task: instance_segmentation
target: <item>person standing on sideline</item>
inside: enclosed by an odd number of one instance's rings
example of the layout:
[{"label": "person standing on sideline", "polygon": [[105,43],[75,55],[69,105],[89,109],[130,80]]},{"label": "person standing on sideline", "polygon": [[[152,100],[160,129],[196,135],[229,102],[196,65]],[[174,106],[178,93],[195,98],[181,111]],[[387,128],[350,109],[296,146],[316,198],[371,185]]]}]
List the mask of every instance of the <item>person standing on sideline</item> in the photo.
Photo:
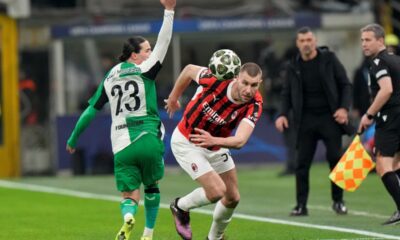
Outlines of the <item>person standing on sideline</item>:
[{"label": "person standing on sideline", "polygon": [[[180,74],[166,102],[166,109],[170,116],[180,108],[178,100],[193,79],[200,86],[192,99],[187,105],[182,119],[174,131],[171,140],[171,147],[176,160],[192,179],[197,181],[201,187],[197,188],[190,193],[173,201],[170,206],[175,222],[177,232],[185,240],[192,239],[189,210],[216,202],[211,228],[206,239],[214,240],[223,238],[224,231],[231,220],[234,210],[238,204],[240,199],[237,176],[235,165],[230,153],[229,148],[239,149],[245,145],[252,133],[256,123],[262,114],[262,97],[258,90],[262,80],[262,71],[258,65],[250,62],[241,66],[239,74],[236,78],[223,81],[217,80],[207,68],[190,64],[185,67]],[[231,131],[238,126],[235,135],[231,136]]]},{"label": "person standing on sideline", "polygon": [[373,101],[361,119],[358,131],[360,132],[364,130],[376,120],[375,136],[376,170],[380,177],[386,189],[393,199],[396,205],[397,209],[393,215],[386,221],[382,224],[387,225],[400,223],[400,187],[399,183],[400,169],[397,169],[399,158],[397,153],[400,151],[400,57],[394,54],[390,54],[385,46],[385,33],[383,27],[377,24],[369,24],[361,29],[361,44],[364,55],[370,59],[369,69],[371,93],[373,98]]},{"label": "person standing on sideline", "polygon": [[89,105],[80,117],[67,143],[67,151],[73,154],[79,136],[87,127],[100,109],[109,101],[112,118],[111,133],[111,139],[114,156],[114,166],[117,189],[122,193],[122,199],[120,206],[124,222],[123,226],[116,236],[115,240],[124,240],[129,239],[134,223],[140,197],[140,186],[143,182],[145,195],[144,202],[146,220],[142,240],[151,240],[158,212],[160,201],[160,194],[158,182],[164,176],[164,165],[163,161],[164,147],[162,140],[164,133],[164,128],[160,120],[157,104],[155,80],[163,62],[172,36],[174,11],[176,0],[159,0],[165,8],[163,21],[153,52],[148,40],[139,36],[129,38],[123,46],[122,54],[119,58],[120,63],[116,65],[108,72],[95,93],[89,100]]},{"label": "person standing on sideline", "polygon": [[370,100],[371,98],[369,90],[369,78],[368,67],[369,63],[368,59],[364,58],[362,62],[355,72],[353,80],[353,102],[351,114],[356,122],[357,120],[357,125],[361,118],[366,112],[371,102]]},{"label": "person standing on sideline", "polygon": [[[337,58],[335,54],[324,47],[317,48],[317,39],[309,27],[303,27],[297,31],[296,44],[300,53],[290,62],[287,68],[287,78],[282,93],[282,112],[275,122],[276,128],[281,132],[290,127],[296,129],[296,136],[297,158],[295,173],[296,177],[296,196],[297,204],[291,212],[290,216],[308,216],[307,202],[309,193],[309,173],[317,145],[318,140],[322,140],[326,147],[326,156],[331,170],[335,167],[341,156],[342,134],[351,130],[348,124],[348,111],[351,101],[351,85],[348,79],[344,68]],[[331,181],[331,192],[333,203],[332,207],[335,212],[342,215],[348,212],[343,200],[343,190]],[[288,120],[288,114],[291,109],[293,113],[293,124],[289,125]]]}]

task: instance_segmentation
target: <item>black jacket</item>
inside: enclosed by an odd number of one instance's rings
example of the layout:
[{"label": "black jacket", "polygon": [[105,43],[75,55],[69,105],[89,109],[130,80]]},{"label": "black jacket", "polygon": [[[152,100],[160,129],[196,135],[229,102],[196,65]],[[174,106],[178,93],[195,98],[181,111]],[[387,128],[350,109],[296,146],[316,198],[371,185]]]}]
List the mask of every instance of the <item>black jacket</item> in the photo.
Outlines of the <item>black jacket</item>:
[{"label": "black jacket", "polygon": [[[346,72],[343,66],[339,61],[335,54],[326,47],[317,48],[319,59],[319,67],[318,69],[323,77],[321,80],[323,89],[328,101],[329,107],[332,114],[336,112],[337,109],[342,108],[349,110],[352,96],[352,87],[346,74]],[[293,126],[289,127],[296,127],[296,133],[302,120],[303,102],[303,97],[302,82],[300,66],[300,56],[299,54],[288,64],[287,69],[286,80],[282,92],[282,102],[281,115],[288,116],[289,110],[293,111]],[[354,127],[342,125],[343,133],[352,134],[354,130]]]}]

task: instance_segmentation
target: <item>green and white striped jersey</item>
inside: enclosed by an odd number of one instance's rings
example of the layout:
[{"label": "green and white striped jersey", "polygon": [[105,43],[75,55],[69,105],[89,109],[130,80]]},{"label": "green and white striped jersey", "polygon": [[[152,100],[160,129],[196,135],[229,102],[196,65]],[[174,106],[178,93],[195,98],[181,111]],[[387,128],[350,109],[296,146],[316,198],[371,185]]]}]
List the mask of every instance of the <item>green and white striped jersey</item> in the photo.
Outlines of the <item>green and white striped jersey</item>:
[{"label": "green and white striped jersey", "polygon": [[160,30],[155,47],[148,59],[139,65],[136,65],[130,62],[123,62],[116,65],[108,72],[94,95],[89,99],[89,104],[98,110],[102,108],[109,101],[112,118],[111,133],[111,141],[114,154],[120,151],[145,134],[153,134],[163,139],[164,132],[164,128],[160,120],[158,112],[155,78],[161,68],[161,64],[165,57],[171,38],[174,12],[165,10],[163,24]]}]

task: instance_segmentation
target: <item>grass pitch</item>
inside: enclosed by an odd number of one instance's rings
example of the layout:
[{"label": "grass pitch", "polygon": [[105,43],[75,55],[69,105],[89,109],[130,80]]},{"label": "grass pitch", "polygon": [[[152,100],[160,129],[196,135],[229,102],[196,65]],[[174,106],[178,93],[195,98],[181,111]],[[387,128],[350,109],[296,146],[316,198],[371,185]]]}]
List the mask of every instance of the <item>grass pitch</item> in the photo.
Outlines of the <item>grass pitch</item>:
[{"label": "grass pitch", "polygon": [[[311,174],[311,190],[309,200],[309,216],[295,218],[287,216],[295,203],[294,184],[294,177],[276,177],[281,166],[238,166],[239,182],[241,193],[241,202],[236,212],[236,216],[228,227],[227,234],[230,240],[241,239],[251,240],[258,239],[400,239],[400,226],[383,226],[379,225],[394,211],[395,207],[376,174],[371,174],[356,192],[344,194],[349,211],[348,216],[338,216],[330,209],[331,205],[327,164],[314,164]],[[14,183],[21,183],[38,186],[48,186],[46,193],[35,190],[14,189],[0,185],[0,239],[20,240],[25,239],[56,239],[114,239],[122,223],[118,205],[119,194],[115,189],[113,176],[86,176],[84,177],[44,177],[24,178],[13,180]],[[177,196],[182,196],[197,186],[186,174],[177,169],[168,169],[161,185],[163,207],[165,207]],[[154,239],[180,239],[175,231],[169,209],[162,208],[157,223]],[[211,222],[211,215],[194,212],[191,214],[194,239],[205,239]],[[144,227],[143,207],[140,207],[134,231],[130,239],[139,239]],[[63,191],[59,193],[48,193],[66,188],[75,192]],[[95,194],[86,195],[81,192]],[[205,211],[213,209],[209,206]]]}]

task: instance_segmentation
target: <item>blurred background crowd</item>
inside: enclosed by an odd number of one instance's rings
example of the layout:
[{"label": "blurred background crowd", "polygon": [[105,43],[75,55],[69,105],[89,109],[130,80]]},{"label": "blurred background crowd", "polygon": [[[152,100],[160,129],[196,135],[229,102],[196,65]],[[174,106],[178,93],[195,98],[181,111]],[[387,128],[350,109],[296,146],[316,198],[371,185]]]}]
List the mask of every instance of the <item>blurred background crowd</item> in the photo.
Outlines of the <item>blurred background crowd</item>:
[{"label": "blurred background crowd", "polygon": [[[162,11],[157,0],[21,0],[2,0],[0,4],[2,13],[16,21],[18,34],[17,43],[20,114],[20,175],[54,174],[64,170],[79,173],[106,173],[112,169],[112,155],[109,151],[92,153],[92,165],[69,165],[64,162],[71,160],[60,153],[65,144],[62,131],[69,132],[68,122],[74,123],[75,119],[87,105],[87,101],[106,73],[117,61],[124,40],[133,35],[143,35],[154,43],[161,21]],[[180,70],[188,63],[207,65],[209,57],[216,49],[227,48],[234,50],[241,58],[242,62],[253,61],[259,63],[265,73],[261,91],[264,96],[264,122],[258,125],[272,125],[279,109],[280,93],[285,77],[285,65],[297,52],[294,39],[297,28],[307,25],[313,28],[319,40],[319,45],[325,45],[335,52],[345,66],[348,76],[353,81],[354,91],[352,118],[356,121],[365,111],[369,104],[366,69],[360,46],[360,27],[371,22],[383,24],[388,35],[386,39],[393,52],[397,52],[399,47],[400,21],[400,2],[396,0],[379,1],[365,0],[304,0],[300,1],[288,0],[179,0],[177,4],[173,40],[162,70],[158,77],[159,107],[163,108],[163,100],[167,97]],[[284,151],[274,160],[294,159],[292,151]],[[290,134],[277,143],[280,147],[291,146]],[[181,100],[185,103],[192,97],[190,93]],[[77,161],[83,162],[78,150]],[[109,141],[107,133],[104,138]],[[267,161],[274,159],[259,159]]]}]

